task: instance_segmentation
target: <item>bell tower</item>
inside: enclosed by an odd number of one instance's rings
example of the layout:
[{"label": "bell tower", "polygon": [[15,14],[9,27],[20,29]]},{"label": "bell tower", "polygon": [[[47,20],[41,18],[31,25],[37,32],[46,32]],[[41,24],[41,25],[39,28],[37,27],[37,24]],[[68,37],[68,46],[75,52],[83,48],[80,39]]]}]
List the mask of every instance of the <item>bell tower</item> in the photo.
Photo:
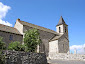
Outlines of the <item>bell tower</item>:
[{"label": "bell tower", "polygon": [[67,36],[68,39],[68,25],[67,25],[62,17],[63,16],[61,16],[59,21],[57,25],[56,26],[57,33],[64,34]]}]

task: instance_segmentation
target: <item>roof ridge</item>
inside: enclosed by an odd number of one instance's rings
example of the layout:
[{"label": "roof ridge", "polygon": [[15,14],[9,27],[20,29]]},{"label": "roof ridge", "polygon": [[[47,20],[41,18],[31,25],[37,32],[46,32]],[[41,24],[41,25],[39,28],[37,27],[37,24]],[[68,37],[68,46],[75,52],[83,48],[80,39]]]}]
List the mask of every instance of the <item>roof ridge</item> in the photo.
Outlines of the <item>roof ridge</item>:
[{"label": "roof ridge", "polygon": [[1,25],[12,28],[16,29],[16,28],[9,26],[2,24],[0,24]]},{"label": "roof ridge", "polygon": [[[31,25],[39,27],[45,29],[49,30],[56,33],[56,34],[60,35],[60,34],[53,30],[40,26],[27,22],[19,20],[21,21],[18,21],[22,24],[21,22],[25,22],[27,24],[31,24]],[[37,29],[39,29],[38,27]],[[41,29],[40,28],[40,30],[41,30]]]},{"label": "roof ridge", "polygon": [[[0,27],[4,27],[2,28],[0,28],[1,31],[9,32],[17,34],[21,34],[20,33],[16,28],[9,26],[2,24],[0,24]],[[12,31],[13,28],[14,31]]]},{"label": "roof ridge", "polygon": [[16,28],[9,26],[2,24],[0,24],[0,25],[8,27],[13,28],[17,30]]},{"label": "roof ridge", "polygon": [[5,24],[0,24],[1,25],[9,27],[10,27],[12,26],[4,25]]},{"label": "roof ridge", "polygon": [[60,34],[59,36],[55,35],[57,36],[53,36],[55,37],[50,40],[51,41],[53,41],[58,39],[64,35],[65,34]]}]

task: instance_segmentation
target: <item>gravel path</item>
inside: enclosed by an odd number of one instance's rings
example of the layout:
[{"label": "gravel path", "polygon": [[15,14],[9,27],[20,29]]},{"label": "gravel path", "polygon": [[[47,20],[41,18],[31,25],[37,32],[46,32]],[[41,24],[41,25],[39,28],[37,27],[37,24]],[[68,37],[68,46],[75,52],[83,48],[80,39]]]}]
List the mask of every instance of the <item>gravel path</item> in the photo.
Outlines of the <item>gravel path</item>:
[{"label": "gravel path", "polygon": [[51,64],[85,64],[85,61],[78,61],[74,60],[76,61],[72,60],[48,60],[48,63]]}]

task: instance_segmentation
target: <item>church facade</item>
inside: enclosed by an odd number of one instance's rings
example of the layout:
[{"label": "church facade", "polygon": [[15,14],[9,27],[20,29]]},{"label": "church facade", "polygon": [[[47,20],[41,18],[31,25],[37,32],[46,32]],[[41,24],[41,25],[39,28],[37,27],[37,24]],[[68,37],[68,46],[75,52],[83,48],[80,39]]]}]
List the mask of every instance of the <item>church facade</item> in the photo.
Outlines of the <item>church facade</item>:
[{"label": "church facade", "polygon": [[14,27],[11,27],[0,24],[0,36],[4,37],[3,38],[3,40],[6,44],[7,42],[7,47],[9,43],[15,41],[20,41],[22,44],[23,42],[24,35],[27,30],[35,28],[38,29],[39,33],[40,33],[40,37],[42,41],[42,42],[37,48],[37,52],[39,52],[46,53],[47,57],[49,54],[62,53],[67,53],[69,50],[69,45],[68,30],[68,25],[67,25],[62,17],[63,16],[61,16],[59,21],[57,25],[56,26],[56,30],[58,31],[54,31],[43,27],[39,26],[26,22],[22,21],[19,19],[17,19],[15,24]]}]

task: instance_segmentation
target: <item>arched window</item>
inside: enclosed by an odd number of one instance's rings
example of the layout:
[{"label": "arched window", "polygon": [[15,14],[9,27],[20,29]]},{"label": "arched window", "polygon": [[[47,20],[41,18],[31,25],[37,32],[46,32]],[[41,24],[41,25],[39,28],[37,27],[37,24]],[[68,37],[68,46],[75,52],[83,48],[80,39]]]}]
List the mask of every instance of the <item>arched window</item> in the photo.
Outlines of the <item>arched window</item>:
[{"label": "arched window", "polygon": [[66,26],[65,28],[65,34],[66,32]]},{"label": "arched window", "polygon": [[59,26],[59,34],[61,32],[61,28]]}]

